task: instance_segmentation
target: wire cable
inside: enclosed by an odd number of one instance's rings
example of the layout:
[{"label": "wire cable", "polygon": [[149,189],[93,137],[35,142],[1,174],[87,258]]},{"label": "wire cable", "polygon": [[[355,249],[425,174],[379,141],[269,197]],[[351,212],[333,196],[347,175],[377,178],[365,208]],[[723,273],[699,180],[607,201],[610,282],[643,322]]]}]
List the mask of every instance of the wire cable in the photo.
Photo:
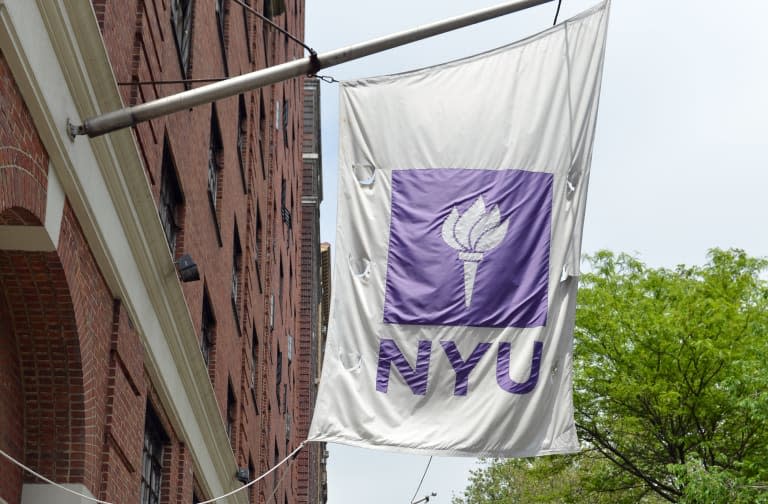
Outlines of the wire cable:
[{"label": "wire cable", "polygon": [[212,503],[230,496],[243,490],[251,486],[269,475],[287,461],[293,458],[305,445],[306,441],[304,441],[288,455],[277,464],[260,476],[246,484],[236,489],[225,494],[208,500],[202,501],[198,504],[207,504]]},{"label": "wire cable", "polygon": [[316,56],[317,54],[315,50],[304,43],[304,42],[297,38],[265,16],[254,9],[251,6],[240,0],[232,0],[241,6],[249,12],[255,15],[268,24],[279,31],[284,34],[288,37],[293,41],[299,44],[308,51],[311,55]]},{"label": "wire cable", "polygon": [[553,24],[553,26],[557,24],[557,21],[559,14],[562,0],[558,0],[558,3],[554,19]]},{"label": "wire cable", "polygon": [[415,500],[422,485],[426,475],[431,463],[433,457],[431,456],[430,456],[417,488],[413,496],[410,500],[410,503],[412,504]]},{"label": "wire cable", "polygon": [[118,86],[149,85],[185,84],[218,82],[228,79],[228,77],[217,77],[213,78],[205,78],[183,79],[168,80],[126,81],[117,82]]},{"label": "wire cable", "polygon": [[307,77],[313,77],[318,79],[326,83],[338,83],[339,81],[333,77],[328,75],[321,75],[311,74]]},{"label": "wire cable", "polygon": [[20,462],[1,449],[0,450],[0,454],[14,464],[33,475],[42,480],[62,490],[92,502],[99,504],[113,504],[109,502],[97,499],[93,497],[75,491],[53,481],[43,476]]}]

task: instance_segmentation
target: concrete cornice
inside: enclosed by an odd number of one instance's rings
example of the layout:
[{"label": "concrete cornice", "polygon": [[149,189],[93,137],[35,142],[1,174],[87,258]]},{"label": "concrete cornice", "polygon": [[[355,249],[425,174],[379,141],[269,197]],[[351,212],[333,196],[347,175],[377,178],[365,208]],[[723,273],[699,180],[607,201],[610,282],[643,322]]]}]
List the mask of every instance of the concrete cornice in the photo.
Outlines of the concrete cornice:
[{"label": "concrete cornice", "polygon": [[[122,300],[143,340],[146,350],[145,365],[176,432],[189,448],[195,463],[197,480],[210,496],[216,496],[240,486],[234,479],[236,464],[198,345],[194,326],[168,249],[136,143],[130,130],[119,131],[96,139],[78,138],[73,142],[67,135],[67,119],[73,122],[123,106],[91,4],[86,0],[48,0],[4,2],[0,0],[0,48],[8,62],[51,160],[52,167],[76,215],[101,271],[114,296]],[[246,502],[245,492],[229,498],[234,502]]]}]

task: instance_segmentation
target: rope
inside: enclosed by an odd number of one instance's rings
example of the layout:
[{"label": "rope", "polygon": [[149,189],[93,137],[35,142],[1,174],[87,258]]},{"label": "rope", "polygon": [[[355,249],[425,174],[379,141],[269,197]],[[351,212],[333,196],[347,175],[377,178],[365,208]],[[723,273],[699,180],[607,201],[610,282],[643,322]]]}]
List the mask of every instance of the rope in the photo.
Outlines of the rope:
[{"label": "rope", "polygon": [[207,504],[212,503],[218,500],[223,499],[241,491],[251,486],[269,475],[287,461],[295,456],[305,445],[306,441],[304,441],[288,455],[277,464],[259,477],[244,485],[223,495],[198,503],[201,504]]},{"label": "rope", "polygon": [[[0,454],[14,464],[40,479],[62,490],[92,502],[99,504],[113,504],[78,492],[68,488],[49,479],[23,464],[1,449]],[[293,458],[304,446],[307,441],[304,441],[288,455],[277,464],[257,478],[243,486],[221,496],[208,500],[200,502],[199,504],[208,504],[230,496],[247,488],[261,480],[270,474],[287,461]],[[278,483],[279,484],[288,472],[286,472]]]},{"label": "rope", "polygon": [[18,461],[1,449],[0,450],[0,455],[2,455],[12,463],[42,480],[62,490],[92,502],[99,504],[113,504],[109,502],[97,499],[93,497],[75,491],[53,481],[45,477]]},{"label": "rope", "polygon": [[430,456],[427,464],[423,474],[416,490],[413,496],[410,500],[411,503],[413,503],[421,487],[426,475],[431,463],[433,457],[431,456]]}]

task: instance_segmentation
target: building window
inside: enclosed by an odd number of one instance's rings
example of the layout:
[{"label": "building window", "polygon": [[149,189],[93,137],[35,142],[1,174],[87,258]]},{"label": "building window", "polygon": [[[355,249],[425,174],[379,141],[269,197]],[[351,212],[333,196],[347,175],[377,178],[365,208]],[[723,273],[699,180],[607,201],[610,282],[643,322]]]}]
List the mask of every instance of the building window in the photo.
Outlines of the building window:
[{"label": "building window", "polygon": [[256,205],[256,231],[255,255],[257,282],[258,280],[259,293],[263,292],[261,277],[261,261],[263,246],[263,226],[259,207]]},{"label": "building window", "polygon": [[289,266],[288,287],[288,297],[289,301],[292,300],[292,289],[294,284],[293,279],[293,274],[292,259],[289,259]]},{"label": "building window", "polygon": [[263,42],[262,47],[263,49],[265,66],[267,67],[271,66],[270,62],[272,58],[270,58],[270,52],[268,49],[270,46],[269,42],[270,40],[270,30],[262,30],[262,38]]},{"label": "building window", "polygon": [[248,141],[248,121],[246,105],[244,96],[241,93],[238,100],[238,131],[237,146],[239,163],[242,181],[244,192],[247,192],[246,177],[246,168]]},{"label": "building window", "polygon": [[[255,325],[254,324],[252,335],[251,363],[250,387],[255,397],[256,391],[257,377],[259,362],[258,355],[259,357],[258,337]],[[257,408],[258,408],[256,401],[255,404]]]},{"label": "building window", "polygon": [[[244,29],[245,35],[244,39],[246,44],[249,61],[253,61],[252,49],[251,44],[251,14],[246,8],[243,12]],[[240,0],[249,7],[251,6],[251,0]]]},{"label": "building window", "polygon": [[282,115],[283,131],[284,147],[288,149],[289,143],[288,130],[290,109],[289,102],[286,98],[283,101],[283,110]]},{"label": "building window", "polygon": [[270,293],[269,308],[269,326],[270,330],[274,329],[275,310],[274,295]]},{"label": "building window", "polygon": [[228,15],[228,9],[227,0],[214,0],[217,23],[223,64],[225,70],[225,74],[228,74],[228,64],[226,54],[228,39],[227,21]]},{"label": "building window", "polygon": [[201,341],[200,346],[202,355],[207,368],[211,371],[212,360],[214,351],[215,333],[215,320],[208,295],[207,290],[204,291],[203,300],[201,326]]},{"label": "building window", "polygon": [[171,253],[175,256],[177,241],[180,234],[181,228],[180,222],[183,205],[183,200],[177,177],[175,168],[170,150],[170,146],[167,137],[164,142],[161,175],[161,182],[159,203],[158,210],[159,215]]},{"label": "building window", "polygon": [[280,460],[279,451],[278,445],[276,439],[274,444],[273,461],[273,467],[277,465],[278,461]]},{"label": "building window", "polygon": [[280,102],[279,100],[275,100],[275,129],[278,130],[280,129],[281,121],[280,106]]},{"label": "building window", "polygon": [[262,179],[266,179],[266,168],[264,151],[263,132],[262,132],[258,141],[259,160],[261,167],[262,175]]},{"label": "building window", "polygon": [[264,146],[267,141],[266,135],[268,134],[268,126],[265,109],[265,105],[263,96],[260,92],[259,122],[259,140],[258,144],[259,154],[259,160],[261,165],[262,179],[266,180],[266,160],[264,152]]},{"label": "building window", "polygon": [[242,267],[242,251],[239,238],[239,235],[235,227],[234,236],[232,273],[231,296],[232,304],[236,321],[238,321],[238,299],[240,288],[240,279]]},{"label": "building window", "polygon": [[[256,491],[257,485],[251,485],[248,490],[248,500],[249,504],[252,504],[256,502]],[[249,479],[255,477],[255,466],[252,458],[249,454],[248,471],[249,469]]]},{"label": "building window", "polygon": [[223,44],[224,40],[224,36],[226,31],[226,21],[227,9],[225,5],[226,0],[215,0],[215,10],[219,32],[219,35]]},{"label": "building window", "polygon": [[191,38],[192,20],[192,6],[193,0],[171,0],[171,20],[178,53],[182,70],[182,74],[185,78],[189,78],[190,62]]},{"label": "building window", "polygon": [[215,105],[213,105],[211,114],[209,150],[208,161],[208,187],[209,199],[215,213],[218,203],[219,197],[220,183],[223,161],[223,147],[218,119]]},{"label": "building window", "polygon": [[291,436],[292,420],[292,416],[289,412],[285,416],[285,428],[286,446],[287,448]]},{"label": "building window", "polygon": [[164,446],[167,442],[167,436],[163,430],[159,420],[151,407],[148,404],[146,412],[144,439],[142,454],[141,491],[141,504],[158,504],[160,501],[160,494],[163,472],[163,450]]},{"label": "building window", "polygon": [[260,209],[257,204],[256,208],[255,239],[256,241],[255,260],[257,264],[260,263],[263,251],[263,225],[261,216]]},{"label": "building window", "polygon": [[237,408],[237,403],[231,381],[228,385],[227,395],[226,428],[228,438],[233,449],[235,444],[235,424]]},{"label": "building window", "polygon": [[271,20],[275,16],[282,15],[285,11],[285,0],[264,0],[264,16]]},{"label": "building window", "polygon": [[279,407],[281,400],[280,402],[281,396],[281,390],[280,385],[282,381],[282,372],[283,364],[282,366],[283,355],[278,345],[277,351],[276,374],[276,394],[278,405]]},{"label": "building window", "polygon": [[294,340],[293,336],[289,333],[287,337],[288,344],[287,353],[287,357],[289,364],[292,362],[294,347]]},{"label": "building window", "polygon": [[292,222],[291,213],[287,205],[287,189],[286,180],[283,176],[281,183],[281,218],[283,223],[287,224],[289,231],[292,227]]}]

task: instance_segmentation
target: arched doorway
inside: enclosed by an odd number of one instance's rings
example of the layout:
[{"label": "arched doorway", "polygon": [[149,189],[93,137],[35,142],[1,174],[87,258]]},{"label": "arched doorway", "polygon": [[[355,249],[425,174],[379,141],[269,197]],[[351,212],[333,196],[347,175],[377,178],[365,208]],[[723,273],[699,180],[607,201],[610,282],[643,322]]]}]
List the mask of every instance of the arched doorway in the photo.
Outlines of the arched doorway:
[{"label": "arched doorway", "polygon": [[[58,252],[13,250],[7,243],[0,252],[0,448],[21,462],[57,482],[82,482],[85,477],[85,404],[81,351],[72,299]],[[20,502],[23,482],[35,482],[34,478],[2,458],[0,462],[0,498],[10,503]],[[39,218],[29,211],[15,206],[0,213],[0,226],[42,226]]]}]

